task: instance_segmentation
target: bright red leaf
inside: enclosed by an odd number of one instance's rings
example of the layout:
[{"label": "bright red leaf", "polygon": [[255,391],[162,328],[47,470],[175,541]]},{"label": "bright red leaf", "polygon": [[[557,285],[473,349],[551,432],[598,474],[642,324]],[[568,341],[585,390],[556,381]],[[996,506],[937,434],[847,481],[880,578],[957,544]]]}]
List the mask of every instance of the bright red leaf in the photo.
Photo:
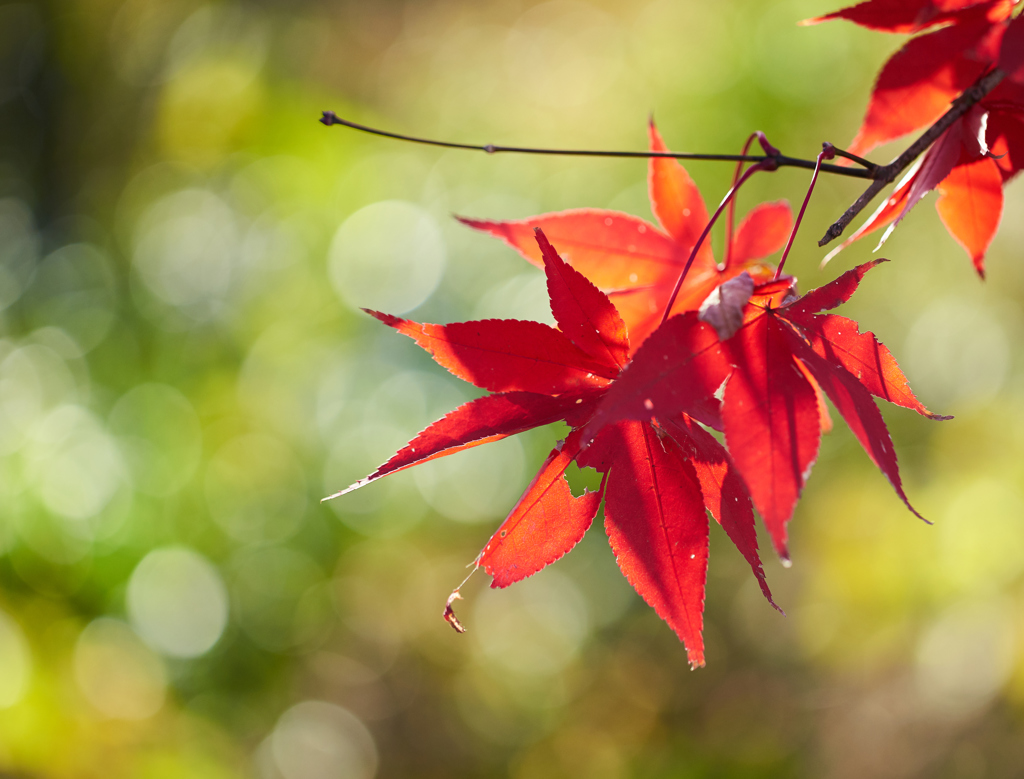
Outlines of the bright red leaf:
[{"label": "bright red leaf", "polygon": [[510,514],[485,546],[476,563],[492,576],[494,587],[505,587],[531,575],[563,556],[580,541],[596,515],[602,499],[601,491],[574,497],[563,474],[580,452],[581,433],[577,430],[552,451]]},{"label": "bright red leaf", "polygon": [[665,422],[666,428],[683,449],[694,468],[701,486],[705,505],[750,565],[764,595],[777,609],[767,585],[759,556],[751,502],[745,486],[725,448],[710,434],[685,414]]},{"label": "bright red leaf", "polygon": [[[447,325],[422,324],[376,312],[370,314],[413,339],[451,373],[495,393],[463,405],[428,427],[379,469],[339,495],[404,468],[558,420],[565,420],[572,429],[565,441],[554,448],[512,511],[482,550],[475,563],[493,577],[492,587],[504,587],[535,573],[572,549],[590,526],[603,498],[609,539],[623,574],[684,642],[693,666],[704,664],[702,621],[708,542],[707,510],[718,520],[749,563],[766,597],[771,600],[759,559],[750,498],[727,452],[694,419],[722,427],[716,391],[730,371],[714,330],[691,314],[674,318],[643,347],[650,352],[665,343],[676,349],[686,346],[697,353],[686,371],[676,365],[676,383],[652,396],[674,409],[670,418],[633,421],[624,417],[591,424],[598,402],[617,384],[616,379],[629,363],[630,347],[626,328],[613,303],[582,274],[564,261],[538,228],[535,238],[544,267],[556,328],[533,322],[488,320]],[[573,460],[604,473],[601,491],[573,497],[564,472]],[[449,606],[445,617],[459,627]]]},{"label": "bright red leaf", "polygon": [[763,314],[753,316],[728,345],[730,359],[738,368],[728,381],[723,399],[723,419],[727,444],[781,557],[787,561],[786,528],[818,452],[821,424],[815,390],[792,362],[792,354],[782,326],[773,315]]},{"label": "bright red leaf", "polygon": [[493,392],[524,391],[552,395],[604,385],[619,372],[618,366],[600,362],[579,350],[565,334],[545,324],[518,320],[486,320],[445,325],[422,324],[386,314],[367,310],[369,314],[413,339],[453,375]]},{"label": "bright red leaf", "polygon": [[582,351],[620,369],[629,361],[629,341],[624,323],[610,300],[578,271],[573,269],[563,261],[539,228],[535,237],[544,259],[551,309],[559,328]]},{"label": "bright red leaf", "polygon": [[585,431],[591,439],[603,428],[625,419],[672,418],[683,411],[697,418],[719,415],[715,393],[729,375],[731,366],[724,357],[723,346],[712,326],[698,320],[695,311],[669,318],[638,350],[629,366],[604,394],[593,418]]},{"label": "bright red leaf", "polygon": [[684,642],[691,666],[704,666],[703,612],[708,554],[708,521],[699,481],[693,466],[673,438],[659,434],[649,423],[626,421],[612,426],[602,433],[605,448],[613,454],[606,465],[605,490],[605,526],[617,563],[631,585]]}]

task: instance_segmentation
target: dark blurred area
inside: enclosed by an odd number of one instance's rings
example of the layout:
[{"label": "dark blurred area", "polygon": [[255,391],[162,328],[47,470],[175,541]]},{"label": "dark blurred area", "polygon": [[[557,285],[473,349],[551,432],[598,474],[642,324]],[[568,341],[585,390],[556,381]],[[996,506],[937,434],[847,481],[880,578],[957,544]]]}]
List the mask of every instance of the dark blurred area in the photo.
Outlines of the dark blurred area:
[{"label": "dark blurred area", "polygon": [[[651,111],[673,149],[732,152],[757,128],[788,154],[813,157],[824,139],[841,145],[854,136],[875,72],[902,40],[838,24],[799,28],[797,21],[834,9],[818,0],[700,3],[677,0],[195,2],[191,0],[58,0],[0,4],[0,775],[15,777],[366,779],[373,777],[1016,777],[1024,764],[1024,338],[1021,189],[1011,184],[984,284],[926,204],[915,210],[884,247],[891,262],[872,272],[844,312],[888,343],[926,404],[956,419],[938,424],[899,409],[884,409],[911,498],[933,527],[910,515],[837,417],[791,527],[794,568],[784,570],[761,540],[770,584],[786,618],[765,603],[744,561],[713,523],[706,617],[707,668],[689,672],[683,647],[619,574],[599,522],[568,557],[509,590],[491,590],[482,571],[465,587],[459,613],[470,632],[458,636],[440,618],[445,600],[563,431],[545,428],[402,472],[326,504],[319,499],[366,475],[427,424],[475,393],[358,309],[363,306],[432,322],[504,317],[550,321],[542,274],[501,244],[458,225],[451,214],[504,219],[591,205],[650,216],[643,162],[495,156],[404,145],[317,123],[322,110],[397,131],[475,143],[643,149]],[[815,238],[860,192],[854,180],[822,181],[787,266],[808,290],[871,256],[869,244],[853,246],[822,270]],[[802,198],[809,176],[790,169],[755,178],[740,200]],[[728,188],[731,165],[688,165],[712,206]]]}]

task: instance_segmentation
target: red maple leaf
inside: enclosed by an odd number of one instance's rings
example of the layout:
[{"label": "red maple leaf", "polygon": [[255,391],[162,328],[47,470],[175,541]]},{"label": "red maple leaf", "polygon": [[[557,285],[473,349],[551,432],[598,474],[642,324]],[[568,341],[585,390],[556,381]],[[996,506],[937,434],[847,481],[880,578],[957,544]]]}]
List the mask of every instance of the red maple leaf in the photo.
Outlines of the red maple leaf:
[{"label": "red maple leaf", "polygon": [[[533,230],[540,227],[564,255],[567,261],[609,295],[627,326],[634,351],[659,324],[673,288],[697,240],[708,221],[708,211],[701,194],[683,166],[672,158],[652,158],[649,163],[648,183],[651,206],[659,226],[625,213],[598,209],[581,209],[552,213],[515,221],[494,221],[460,218],[463,223],[501,238],[538,267],[544,262],[533,238]],[[745,271],[760,282],[772,278],[775,269],[759,261],[782,248],[792,228],[792,213],[786,201],[760,204],[747,215],[730,241],[724,265],[717,265],[708,241],[701,247],[674,304],[672,314],[695,310],[719,284]],[[652,151],[668,151],[652,121],[649,127],[650,147]]]},{"label": "red maple leaf", "polygon": [[950,103],[996,63],[1000,56],[1000,43],[1017,0],[990,0],[986,2],[964,2],[960,0],[872,0],[810,21],[815,23],[841,17],[872,29],[894,32],[915,32],[930,25],[943,24],[943,28],[912,38],[885,63],[877,79],[863,123],[849,150],[861,156],[879,145],[931,124],[949,108]]},{"label": "red maple leaf", "polygon": [[725,384],[721,412],[726,442],[733,461],[768,529],[779,556],[788,561],[786,527],[818,453],[822,422],[816,386],[820,386],[901,498],[915,514],[904,493],[891,440],[872,395],[938,419],[917,400],[890,352],[869,332],[860,333],[857,323],[836,315],[820,314],[850,299],[864,274],[880,260],[853,269],[825,286],[797,298],[794,279],[775,280],[752,289],[749,299],[722,303],[739,309],[742,322],[732,335],[714,346],[694,338],[696,313],[671,318],[645,342],[621,376],[605,392],[583,436],[623,420],[675,419],[690,403],[690,394],[704,392],[699,379],[706,375],[709,351],[716,347],[732,367]]},{"label": "red maple leaf", "polygon": [[[669,317],[631,356],[625,324],[610,299],[560,257],[538,228],[536,233],[557,328],[533,322],[484,320],[443,326],[424,324],[372,312],[377,318],[414,339],[451,373],[495,393],[467,403],[428,427],[373,474],[339,494],[413,465],[561,419],[571,427],[569,435],[552,450],[525,492],[474,562],[493,577],[492,587],[505,587],[533,574],[570,551],[590,527],[603,499],[606,530],[617,561],[626,578],[684,642],[692,666],[704,665],[702,629],[708,546],[707,510],[713,515],[747,560],[770,602],[758,553],[751,499],[763,518],[779,555],[788,562],[787,526],[818,452],[827,394],[871,458],[915,515],[903,490],[892,442],[872,395],[938,419],[918,401],[888,349],[850,319],[824,313],[849,299],[873,261],[800,298],[790,277],[757,285],[745,271],[721,285],[700,310]],[[573,461],[604,474],[599,491],[573,497],[564,473]],[[724,430],[728,450],[696,422],[698,418]],[[445,616],[462,631],[449,606]]]},{"label": "red maple leaf", "polygon": [[[630,359],[627,330],[613,303],[584,276],[561,259],[538,228],[536,235],[557,328],[534,322],[488,320],[447,325],[422,324],[376,312],[368,312],[413,339],[451,373],[493,393],[463,405],[425,429],[372,474],[337,495],[413,465],[563,419],[572,432],[553,449],[514,508],[474,562],[493,577],[492,587],[505,587],[535,573],[571,550],[590,526],[603,498],[607,532],[618,564],[631,584],[681,638],[693,666],[704,665],[702,627],[710,511],[747,559],[766,597],[771,600],[759,559],[750,498],[725,448],[691,417],[718,419],[715,392],[730,371],[714,329],[693,317],[671,320],[674,332],[700,352],[690,361],[685,398],[678,398],[671,419],[617,420],[583,437],[582,429]],[[575,460],[604,474],[599,492],[572,496],[564,471]]]}]

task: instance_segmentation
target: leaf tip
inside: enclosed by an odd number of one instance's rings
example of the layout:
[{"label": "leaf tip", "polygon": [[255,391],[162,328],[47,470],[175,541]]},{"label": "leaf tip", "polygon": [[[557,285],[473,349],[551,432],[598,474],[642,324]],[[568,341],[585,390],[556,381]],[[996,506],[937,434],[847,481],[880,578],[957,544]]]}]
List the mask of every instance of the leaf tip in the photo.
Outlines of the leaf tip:
[{"label": "leaf tip", "polygon": [[366,477],[339,491],[325,497],[320,500],[320,503],[324,503],[330,500],[337,498],[354,491],[364,486],[374,480],[372,477]]},{"label": "leaf tip", "polygon": [[379,320],[383,321],[387,318],[392,316],[366,307],[361,307],[360,310],[369,315]]},{"label": "leaf tip", "polygon": [[553,248],[543,230],[540,226],[535,226],[533,229],[536,240],[542,251],[545,251]]},{"label": "leaf tip", "polygon": [[452,217],[461,224],[476,230],[486,231],[499,224],[490,220],[473,218],[453,213]]}]

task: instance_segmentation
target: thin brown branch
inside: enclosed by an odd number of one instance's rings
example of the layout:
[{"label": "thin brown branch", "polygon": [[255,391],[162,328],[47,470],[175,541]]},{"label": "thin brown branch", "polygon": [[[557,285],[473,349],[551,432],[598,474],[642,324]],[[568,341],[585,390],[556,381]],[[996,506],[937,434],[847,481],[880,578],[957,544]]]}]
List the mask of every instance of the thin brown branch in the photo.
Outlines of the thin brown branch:
[{"label": "thin brown branch", "polygon": [[819,242],[819,246],[824,246],[839,237],[854,218],[887,186],[921,154],[925,151],[958,119],[996,87],[1006,74],[998,68],[991,71],[980,78],[954,101],[950,109],[931,126],[912,144],[888,165],[876,167],[869,176],[874,179],[870,185],[834,224],[830,226],[823,237]]},{"label": "thin brown branch", "polygon": [[[503,153],[623,158],[668,158],[689,160],[751,162],[757,164],[774,164],[774,168],[791,167],[815,170],[816,161],[790,157],[782,154],[750,155],[682,153],[677,152],[582,150],[500,146],[492,144],[481,145],[467,144],[429,139],[386,131],[353,122],[337,116],[333,111],[324,111],[320,122],[327,126],[340,125],[363,132],[379,136],[410,142],[446,148],[483,151],[489,154]],[[867,169],[852,168],[835,165],[823,165],[820,170],[836,175],[866,179],[872,178],[874,167]],[[866,160],[862,164],[871,165]]]}]

